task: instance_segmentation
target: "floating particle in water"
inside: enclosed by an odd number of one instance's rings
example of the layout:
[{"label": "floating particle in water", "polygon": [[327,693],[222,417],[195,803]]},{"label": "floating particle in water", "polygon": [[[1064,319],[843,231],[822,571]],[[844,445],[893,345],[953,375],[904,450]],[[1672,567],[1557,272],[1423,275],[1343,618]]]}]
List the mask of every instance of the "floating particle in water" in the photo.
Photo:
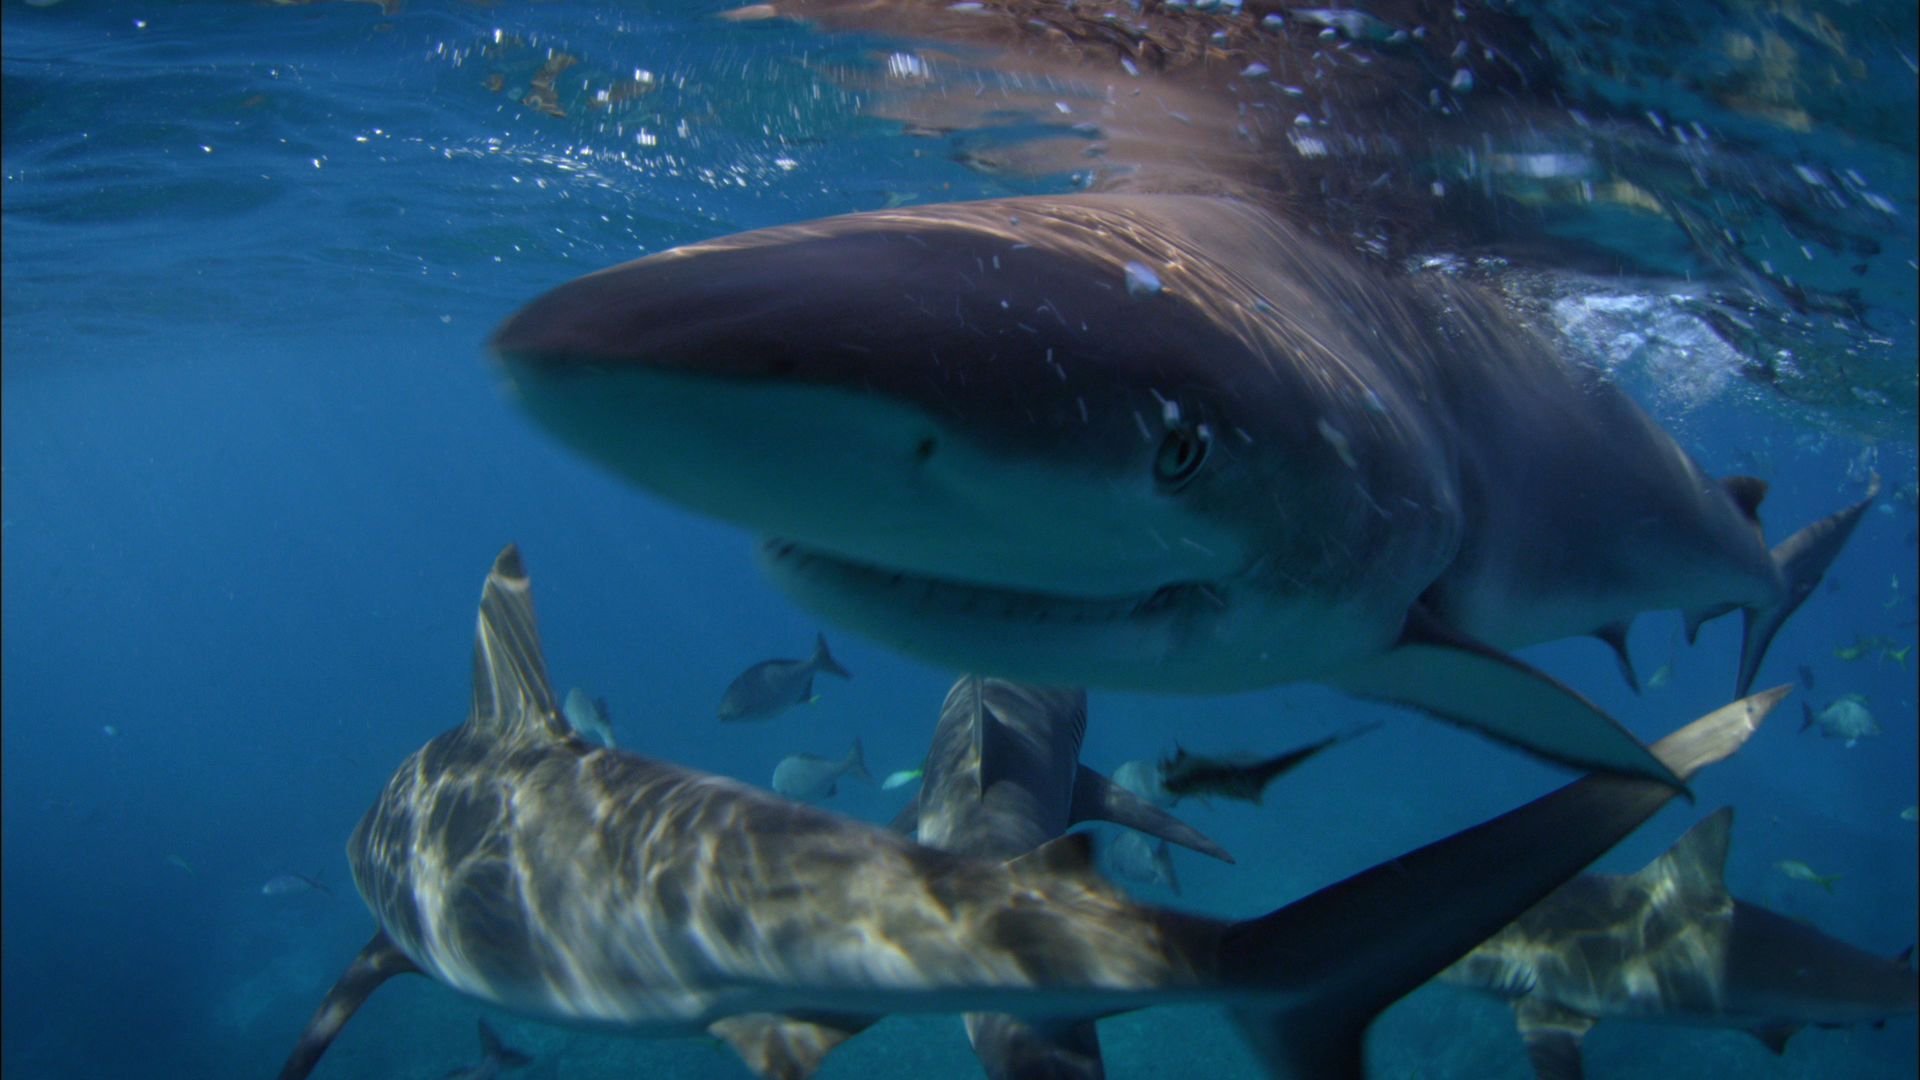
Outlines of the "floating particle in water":
[{"label": "floating particle in water", "polygon": [[1133,297],[1141,297],[1157,294],[1162,291],[1163,285],[1155,272],[1145,264],[1135,261],[1129,261],[1124,267],[1126,287],[1129,295]]}]

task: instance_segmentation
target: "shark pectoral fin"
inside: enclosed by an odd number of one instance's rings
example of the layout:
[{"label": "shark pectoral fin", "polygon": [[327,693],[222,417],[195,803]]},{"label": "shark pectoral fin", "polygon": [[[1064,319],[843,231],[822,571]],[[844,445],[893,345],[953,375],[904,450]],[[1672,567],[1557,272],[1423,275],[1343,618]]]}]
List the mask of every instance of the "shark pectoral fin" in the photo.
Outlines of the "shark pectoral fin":
[{"label": "shark pectoral fin", "polygon": [[1628,635],[1630,624],[1628,620],[1621,620],[1602,627],[1594,632],[1593,636],[1608,645],[1614,652],[1624,679],[1635,694],[1641,694],[1641,686],[1633,666],[1628,647]]},{"label": "shark pectoral fin", "polygon": [[1582,1080],[1584,1074],[1580,1054],[1580,1042],[1596,1020],[1530,995],[1513,1002],[1516,1025],[1525,1045],[1538,1080]]},{"label": "shark pectoral fin", "polygon": [[722,1019],[709,1025],[708,1032],[728,1043],[752,1072],[764,1080],[809,1080],[828,1052],[874,1022],[874,1018],[844,1017],[805,1019],[775,1013],[748,1013]]},{"label": "shark pectoral fin", "polygon": [[1769,1051],[1776,1055],[1784,1055],[1789,1039],[1805,1026],[1803,1024],[1786,1021],[1772,1021],[1748,1027],[1748,1032],[1758,1039]]},{"label": "shark pectoral fin", "polygon": [[[1214,959],[1223,985],[1263,990],[1285,1004],[1239,1016],[1257,1051],[1277,1076],[1359,1077],[1362,1034],[1379,1012],[1462,957],[1553,892],[1664,806],[1677,792],[1669,782],[1600,773],[1581,778],[1518,809],[1355,875],[1267,915],[1229,925],[1214,943]],[[1779,695],[1741,701],[1694,722],[1654,746],[1663,763],[1684,779],[1699,767],[1727,756],[1744,743]]]},{"label": "shark pectoral fin", "polygon": [[1527,751],[1578,768],[1653,779],[1683,789],[1684,785],[1627,730],[1583,696],[1521,661],[1442,624],[1418,605],[1410,609],[1401,641],[1389,652],[1341,670],[1329,681],[1352,694],[1399,703],[1472,728]]},{"label": "shark pectoral fin", "polygon": [[1124,826],[1163,840],[1172,842],[1231,864],[1235,861],[1228,852],[1196,830],[1150,802],[1083,764],[1077,770],[1068,825],[1089,821],[1104,821]]},{"label": "shark pectoral fin", "polygon": [[1766,651],[1781,625],[1813,592],[1877,496],[1881,478],[1875,472],[1865,498],[1847,508],[1804,527],[1773,548],[1771,554],[1786,588],[1773,606],[1745,608],[1745,627],[1736,696],[1746,696]]},{"label": "shark pectoral fin", "polygon": [[377,987],[395,975],[420,971],[410,959],[396,947],[383,931],[378,931],[360,952],[324,998],[278,1075],[278,1080],[305,1080],[343,1026]]}]

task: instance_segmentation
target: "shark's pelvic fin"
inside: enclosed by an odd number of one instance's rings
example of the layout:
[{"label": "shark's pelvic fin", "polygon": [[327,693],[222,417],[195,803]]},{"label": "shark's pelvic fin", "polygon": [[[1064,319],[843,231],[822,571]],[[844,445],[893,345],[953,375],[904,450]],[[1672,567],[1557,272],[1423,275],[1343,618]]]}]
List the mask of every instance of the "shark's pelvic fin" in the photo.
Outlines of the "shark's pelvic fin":
[{"label": "shark's pelvic fin", "polygon": [[484,1058],[496,1060],[502,1068],[519,1068],[531,1063],[534,1059],[532,1055],[504,1043],[484,1016],[477,1020],[478,1035]]},{"label": "shark's pelvic fin", "polygon": [[707,1026],[709,1033],[729,1044],[752,1072],[763,1080],[809,1080],[826,1055],[841,1043],[871,1025],[877,1018],[836,1016],[803,1018],[774,1013],[748,1013],[719,1020]]},{"label": "shark's pelvic fin", "polygon": [[1594,1019],[1533,996],[1527,996],[1513,1002],[1515,1021],[1538,1080],[1583,1080],[1584,1075],[1580,1047],[1585,1034],[1596,1023]]},{"label": "shark's pelvic fin", "polygon": [[987,1071],[988,1080],[1102,1080],[1106,1074],[1094,1021],[1068,1018],[1020,1018],[998,1013],[969,1013],[964,1016],[968,1036]]},{"label": "shark's pelvic fin", "polygon": [[1284,973],[1285,989],[1298,1004],[1267,1011],[1240,1009],[1235,1017],[1275,1076],[1360,1080],[1361,1037],[1373,1016],[1531,908],[1642,823],[1677,793],[1676,784],[1736,750],[1789,688],[1783,687],[1731,704],[1682,728],[1651,749],[1676,782],[1609,774],[1589,775],[1514,811],[1349,878],[1280,910],[1226,928],[1218,952],[1223,979],[1273,986],[1275,972]]},{"label": "shark's pelvic fin", "polygon": [[419,972],[419,968],[395,946],[383,931],[379,931],[363,948],[325,997],[278,1075],[278,1080],[305,1080],[344,1025],[373,991],[393,975]]},{"label": "shark's pelvic fin", "polygon": [[1410,609],[1400,643],[1386,653],[1337,673],[1334,684],[1354,694],[1404,704],[1476,730],[1540,756],[1578,768],[1652,779],[1680,789],[1685,785],[1634,736],[1586,698],[1531,666],[1445,625],[1421,605]]},{"label": "shark's pelvic fin", "polygon": [[1177,818],[1087,766],[1081,764],[1076,775],[1069,825],[1089,821],[1104,821],[1124,826],[1229,863],[1235,862],[1226,850]]},{"label": "shark's pelvic fin", "polygon": [[1781,625],[1812,593],[1876,497],[1880,487],[1880,476],[1873,474],[1866,496],[1854,505],[1804,527],[1773,548],[1771,554],[1786,588],[1774,606],[1745,609],[1745,628],[1735,696],[1744,696],[1756,678],[1765,653]]},{"label": "shark's pelvic fin", "polygon": [[1641,686],[1633,666],[1628,647],[1628,635],[1630,627],[1630,620],[1621,620],[1602,627],[1592,635],[1605,643],[1613,650],[1624,678],[1635,694],[1641,693]]},{"label": "shark's pelvic fin", "polygon": [[1788,1021],[1777,1021],[1755,1025],[1746,1029],[1771,1052],[1776,1055],[1784,1055],[1787,1044],[1791,1037],[1803,1028],[1804,1024]]},{"label": "shark's pelvic fin", "polygon": [[467,724],[506,740],[562,741],[573,732],[560,715],[548,678],[530,594],[530,584],[515,544],[510,544],[499,553],[484,585],[476,633],[472,707]]}]

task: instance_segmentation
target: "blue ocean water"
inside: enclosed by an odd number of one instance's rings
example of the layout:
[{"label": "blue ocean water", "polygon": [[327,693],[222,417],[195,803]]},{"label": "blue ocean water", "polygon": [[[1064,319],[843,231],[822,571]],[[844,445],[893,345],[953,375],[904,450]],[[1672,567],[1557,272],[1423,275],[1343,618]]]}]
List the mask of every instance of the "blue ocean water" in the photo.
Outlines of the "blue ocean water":
[{"label": "blue ocean water", "polygon": [[[0,398],[2,656],[0,1064],[11,1078],[258,1077],[276,1069],[316,1003],[373,928],[346,875],[345,837],[403,756],[466,714],[474,606],[489,559],[509,539],[526,553],[554,678],[607,697],[623,746],[763,784],[786,753],[838,754],[857,735],[876,773],[917,765],[949,675],[826,628],[853,682],[821,681],[819,702],[751,730],[718,727],[713,708],[730,678],[760,658],[803,655],[820,623],[779,596],[751,567],[748,536],[627,489],[542,436],[504,397],[481,342],[518,303],[574,275],[697,238],[828,214],[1059,187],[969,169],[862,109],[860,92],[817,76],[819,59],[867,48],[787,23],[733,25],[706,17],[720,5],[440,4],[8,3],[4,9],[4,391]],[[1916,939],[1916,746],[1914,505],[1884,496],[1818,592],[1775,642],[1761,685],[1813,677],[1753,743],[1610,855],[1603,869],[1637,868],[1715,805],[1739,807],[1729,879],[1735,893],[1887,954]],[[1239,856],[1237,867],[1183,859],[1184,905],[1235,917],[1261,912],[1542,793],[1565,775],[1442,724],[1305,686],[1210,699],[1095,693],[1085,761],[1103,770],[1174,746],[1271,752],[1371,718],[1385,727],[1287,777],[1262,806],[1186,804],[1180,812]],[[1763,474],[1773,537],[1851,501],[1873,468],[1891,492],[1916,478],[1912,401],[1854,394],[1860,413],[1785,403],[1750,384],[1622,356],[1622,377],[1713,472]],[[1776,1059],[1743,1033],[1604,1023],[1586,1041],[1591,1077],[1913,1077],[1915,1023],[1908,1017],[1879,1030],[1806,1030]],[[1651,738],[1725,702],[1739,646],[1734,619],[1711,624],[1691,647],[1665,612],[1635,624],[1634,654],[1666,682],[1635,698],[1596,642],[1560,642],[1526,654]],[[437,1077],[476,1058],[475,1004],[427,980],[401,980],[377,991],[315,1072],[316,1077]],[[1375,1077],[1514,1078],[1531,1075],[1502,1004],[1430,986],[1389,1011],[1369,1043]],[[529,1077],[744,1077],[731,1053],[704,1040],[641,1042],[495,1017],[508,1040],[539,1055]],[[1257,1068],[1218,1014],[1198,1006],[1115,1017],[1101,1027],[1115,1077],[1257,1076]],[[821,1077],[979,1075],[954,1018],[895,1017],[830,1056]],[[525,103],[555,54],[577,54],[646,88],[645,107],[614,122],[571,100],[557,117]],[[1797,730],[1799,700],[1820,704],[1861,693],[1885,732],[1852,748]],[[843,786],[832,806],[879,823],[905,794]],[[315,877],[338,894],[262,895],[263,882],[289,872]],[[1841,877],[1831,893],[1775,869],[1786,858]],[[1892,182],[1909,251],[1914,209],[1911,168]],[[1845,660],[1858,636],[1890,640]]]}]

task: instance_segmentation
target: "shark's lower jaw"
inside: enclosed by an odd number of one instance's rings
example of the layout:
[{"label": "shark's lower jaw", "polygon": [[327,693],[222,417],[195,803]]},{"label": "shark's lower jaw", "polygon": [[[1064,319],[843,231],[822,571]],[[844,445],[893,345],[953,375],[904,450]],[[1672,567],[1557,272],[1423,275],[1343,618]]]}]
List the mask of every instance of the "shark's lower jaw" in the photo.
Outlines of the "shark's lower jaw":
[{"label": "shark's lower jaw", "polygon": [[1068,624],[1104,623],[1166,616],[1197,601],[1225,609],[1224,586],[1196,582],[1168,583],[1149,593],[1106,597],[1076,597],[940,578],[868,564],[777,537],[761,540],[758,553],[763,567],[782,584],[805,581],[826,588],[883,597],[908,612],[937,618],[946,614],[1014,624],[1058,622]]},{"label": "shark's lower jaw", "polygon": [[1276,668],[1290,666],[1293,656],[1250,650],[1259,639],[1242,625],[1253,614],[1234,602],[1241,590],[1226,582],[1169,582],[1147,592],[1098,597],[1057,594],[927,576],[860,562],[778,537],[761,540],[756,553],[763,570],[792,600],[828,620],[944,668],[1049,684],[1188,692],[1229,692],[1272,684]]}]

